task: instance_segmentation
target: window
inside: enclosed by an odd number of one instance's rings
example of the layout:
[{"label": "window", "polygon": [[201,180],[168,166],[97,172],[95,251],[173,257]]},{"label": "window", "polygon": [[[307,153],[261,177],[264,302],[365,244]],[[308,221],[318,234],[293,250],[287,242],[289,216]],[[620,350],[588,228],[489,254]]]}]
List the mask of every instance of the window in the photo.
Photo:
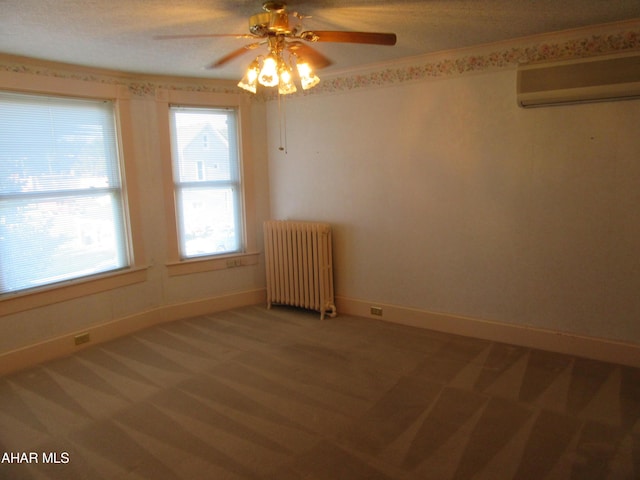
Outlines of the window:
[{"label": "window", "polygon": [[0,92],[0,293],[8,293],[120,269],[129,266],[129,258],[119,163],[114,104],[110,101],[78,99]]},{"label": "window", "polygon": [[170,116],[173,179],[175,192],[180,256],[184,259],[189,258],[242,252],[242,213],[236,113],[235,109],[222,109],[172,106],[169,110]]}]

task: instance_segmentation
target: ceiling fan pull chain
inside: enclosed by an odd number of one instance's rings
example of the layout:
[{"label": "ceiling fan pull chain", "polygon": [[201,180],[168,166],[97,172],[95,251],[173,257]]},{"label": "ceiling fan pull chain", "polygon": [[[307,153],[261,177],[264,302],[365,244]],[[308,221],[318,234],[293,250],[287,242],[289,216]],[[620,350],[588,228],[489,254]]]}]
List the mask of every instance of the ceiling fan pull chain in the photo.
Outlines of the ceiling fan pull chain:
[{"label": "ceiling fan pull chain", "polygon": [[284,136],[285,150],[285,154],[288,154],[288,147],[287,130],[287,126],[286,105],[286,96],[283,100],[283,110]]},{"label": "ceiling fan pull chain", "polygon": [[[279,150],[284,152],[286,154],[288,153],[287,148],[287,136],[286,113],[286,106],[285,104],[286,100],[283,95],[278,92],[278,108],[279,130],[279,144],[280,142]],[[283,144],[283,134],[284,136],[284,147]]]}]

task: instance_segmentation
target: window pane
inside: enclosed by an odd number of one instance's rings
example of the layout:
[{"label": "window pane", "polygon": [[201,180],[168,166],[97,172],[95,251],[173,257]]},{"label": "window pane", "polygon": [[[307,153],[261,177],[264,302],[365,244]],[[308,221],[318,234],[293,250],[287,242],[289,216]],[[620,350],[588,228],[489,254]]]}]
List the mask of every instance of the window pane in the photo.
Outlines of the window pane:
[{"label": "window pane", "polygon": [[116,157],[116,144],[112,104],[105,102],[17,95],[0,93],[0,171],[2,193],[36,191],[69,190],[103,187],[114,187],[119,185],[118,163],[114,161]]},{"label": "window pane", "polygon": [[15,94],[0,91],[0,293],[10,292],[121,268],[128,265],[128,259],[113,102]]},{"label": "window pane", "polygon": [[228,181],[236,177],[236,172],[234,166],[236,162],[235,153],[235,146],[230,144],[229,120],[233,121],[233,117],[226,111],[215,111],[199,109],[179,109],[174,111],[174,136],[177,149],[177,156],[174,160],[174,171],[177,182],[210,181]]},{"label": "window pane", "polygon": [[171,114],[173,171],[176,191],[180,252],[182,258],[238,252],[242,250],[241,204],[236,129],[236,116],[234,110],[185,107],[171,107]]},{"label": "window pane", "polygon": [[178,201],[181,213],[181,233],[184,255],[188,257],[212,254],[239,251],[235,206],[234,201],[235,194],[232,188],[222,188],[218,189],[206,188],[188,188],[179,190]]},{"label": "window pane", "polygon": [[107,193],[93,196],[42,199],[37,201],[18,199],[0,203],[0,257],[2,261],[0,283],[4,292],[14,291],[124,267],[127,259],[123,257],[122,232],[118,231],[120,206],[115,195]]}]

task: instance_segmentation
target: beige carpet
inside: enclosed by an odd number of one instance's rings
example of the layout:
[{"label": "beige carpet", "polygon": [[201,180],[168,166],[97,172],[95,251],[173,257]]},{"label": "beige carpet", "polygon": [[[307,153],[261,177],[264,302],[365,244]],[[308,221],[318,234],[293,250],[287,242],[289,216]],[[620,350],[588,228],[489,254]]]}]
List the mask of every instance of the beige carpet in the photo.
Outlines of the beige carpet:
[{"label": "beige carpet", "polygon": [[318,314],[278,306],[269,311],[259,305],[164,325],[82,351],[78,354],[0,379],[0,479],[129,480],[198,479],[347,480],[370,479],[559,479],[640,479],[640,371],[616,365],[345,316],[320,321]]}]

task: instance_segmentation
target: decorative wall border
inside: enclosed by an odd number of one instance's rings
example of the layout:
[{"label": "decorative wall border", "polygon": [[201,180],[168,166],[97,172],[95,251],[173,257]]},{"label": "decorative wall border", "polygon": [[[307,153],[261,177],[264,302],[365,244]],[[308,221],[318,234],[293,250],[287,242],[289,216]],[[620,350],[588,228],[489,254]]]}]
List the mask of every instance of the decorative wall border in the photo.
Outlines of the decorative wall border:
[{"label": "decorative wall border", "polygon": [[0,57],[0,71],[46,77],[76,80],[96,83],[122,86],[126,87],[133,96],[144,97],[155,97],[157,89],[197,92],[234,94],[243,93],[233,81],[179,77],[169,77],[120,72],[80,66],[81,65],[58,64],[58,63],[8,55]]},{"label": "decorative wall border", "polygon": [[507,47],[496,48],[483,52],[477,46],[475,54],[458,51],[448,52],[444,58],[442,53],[425,56],[421,62],[415,57],[412,63],[378,69],[365,73],[356,73],[348,76],[343,75],[326,79],[313,89],[303,93],[305,95],[342,92],[358,89],[394,85],[425,80],[514,67],[519,64],[547,61],[556,61],[583,58],[604,54],[621,53],[627,51],[640,50],[640,22],[636,28],[607,34],[593,35],[561,41],[554,41]]},{"label": "decorative wall border", "polygon": [[[300,96],[353,91],[357,89],[387,86],[507,68],[523,63],[564,60],[636,50],[640,50],[640,19],[621,23],[566,32],[559,32],[447,52],[441,52],[385,64],[346,71],[324,79],[316,88],[293,95]],[[22,57],[0,56],[0,71],[5,71],[51,77],[64,78],[126,86],[132,95],[141,97],[154,96],[157,89],[248,95],[255,100],[270,100],[277,97],[272,90],[255,96],[240,90],[235,85],[235,81],[220,81],[196,78],[167,77],[131,74],[35,60]]]}]

